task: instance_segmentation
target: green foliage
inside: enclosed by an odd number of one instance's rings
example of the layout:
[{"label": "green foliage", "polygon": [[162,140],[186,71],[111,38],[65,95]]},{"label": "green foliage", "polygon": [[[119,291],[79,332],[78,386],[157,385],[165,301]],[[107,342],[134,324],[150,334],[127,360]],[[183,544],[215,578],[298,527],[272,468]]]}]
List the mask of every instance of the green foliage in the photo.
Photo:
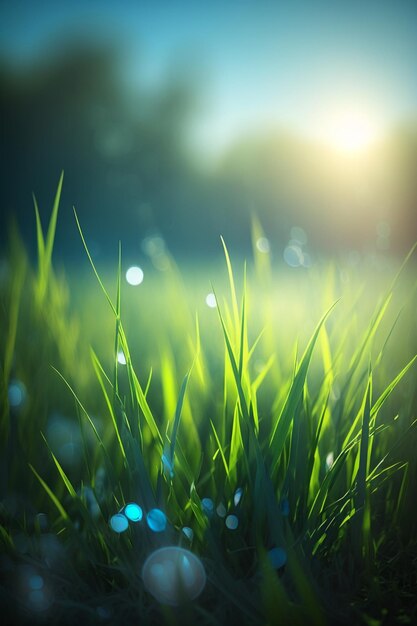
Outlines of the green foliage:
[{"label": "green foliage", "polygon": [[[223,242],[230,297],[219,298],[224,286],[216,277],[217,322],[205,309],[192,314],[192,297],[187,296],[174,264],[165,278],[154,276],[139,310],[122,283],[122,260],[120,246],[114,300],[95,264],[75,213],[80,235],[111,318],[98,311],[94,289],[83,291],[90,321],[81,327],[81,342],[75,325],[69,330],[69,314],[61,298],[66,289],[64,279],[56,280],[52,265],[52,251],[62,180],[61,176],[46,237],[42,231],[35,202],[39,258],[37,274],[29,274],[22,244],[14,244],[13,276],[3,296],[7,304],[7,332],[2,344],[2,442],[9,468],[3,476],[1,539],[5,549],[17,562],[28,561],[61,582],[62,591],[53,617],[58,623],[66,611],[77,611],[87,623],[94,623],[96,607],[104,601],[121,620],[141,618],[144,623],[205,623],[334,624],[345,614],[358,623],[399,618],[406,607],[415,612],[406,592],[399,598],[393,579],[410,586],[407,570],[416,547],[416,523],[410,517],[414,504],[416,398],[410,383],[415,361],[415,337],[402,344],[404,327],[410,329],[416,290],[408,288],[408,265],[403,266],[372,313],[356,298],[361,281],[355,280],[340,293],[333,284],[337,268],[310,270],[309,309],[320,311],[314,320],[303,306],[294,307],[287,316],[277,316],[273,269],[255,253],[255,274],[245,268],[241,289],[235,275],[227,247]],[[148,553],[163,543],[184,543],[181,529],[185,524],[194,530],[193,550],[202,557],[209,577],[206,590],[194,605],[173,611],[157,606],[144,590],[138,573]],[[65,571],[54,570],[41,559],[39,536],[30,520],[30,507],[13,512],[5,494],[24,488],[33,508],[47,511],[51,528],[65,548]],[[109,528],[108,519],[129,501],[138,501],[145,511],[158,506],[166,512],[170,524],[162,540],[143,526],[118,536]],[[50,411],[72,414],[82,455],[76,466],[67,463],[51,434]],[[25,339],[28,328],[37,329],[39,343],[48,343],[48,370],[31,385],[33,361],[26,361]],[[7,389],[12,376],[21,376],[28,389],[29,405],[16,410],[7,404]],[[230,531],[218,515],[206,516],[201,505],[205,496],[239,516],[238,530]],[[284,548],[288,562],[277,573],[267,555],[272,547]],[[90,346],[91,365],[87,372],[74,357],[81,345]],[[32,545],[27,556],[19,554],[17,537],[24,532]],[[24,284],[28,284],[36,306],[27,316]],[[405,555],[396,578],[390,566],[400,549]],[[282,275],[279,284],[285,299],[291,299]],[[300,314],[305,323],[293,337],[286,327],[296,330]],[[241,503],[233,504],[237,487],[244,489]],[[253,242],[263,231],[255,219]],[[127,364],[119,365],[117,355],[122,350]],[[392,309],[398,298],[402,312]],[[401,312],[402,328],[396,323]]]}]

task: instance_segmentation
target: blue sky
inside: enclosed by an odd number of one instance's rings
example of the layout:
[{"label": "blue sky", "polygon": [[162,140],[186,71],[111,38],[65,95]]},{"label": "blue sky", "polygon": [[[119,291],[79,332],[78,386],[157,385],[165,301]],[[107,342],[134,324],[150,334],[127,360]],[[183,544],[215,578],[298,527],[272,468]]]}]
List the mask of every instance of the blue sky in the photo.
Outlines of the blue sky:
[{"label": "blue sky", "polygon": [[42,53],[44,45],[78,30],[90,37],[100,35],[123,43],[125,50],[125,69],[127,78],[134,83],[138,74],[151,85],[163,79],[169,68],[177,63],[201,73],[206,103],[196,126],[196,136],[214,150],[239,134],[266,126],[284,126],[296,132],[314,135],[319,120],[346,103],[364,108],[378,119],[379,124],[386,127],[417,115],[417,38],[414,33],[417,22],[417,2],[393,1],[330,1],[213,0],[209,3],[198,0],[145,1],[54,0],[1,0],[0,5],[0,52],[20,61],[30,59]]}]

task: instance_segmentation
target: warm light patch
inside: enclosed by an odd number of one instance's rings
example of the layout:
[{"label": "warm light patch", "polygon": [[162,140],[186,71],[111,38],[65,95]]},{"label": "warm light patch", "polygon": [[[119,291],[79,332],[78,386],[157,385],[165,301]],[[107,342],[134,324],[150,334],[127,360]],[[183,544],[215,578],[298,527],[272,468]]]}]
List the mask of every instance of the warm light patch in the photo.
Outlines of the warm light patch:
[{"label": "warm light patch", "polygon": [[378,130],[377,125],[372,116],[364,112],[356,111],[347,111],[331,116],[326,120],[324,131],[326,142],[334,148],[343,153],[356,153],[369,149],[378,137]]}]

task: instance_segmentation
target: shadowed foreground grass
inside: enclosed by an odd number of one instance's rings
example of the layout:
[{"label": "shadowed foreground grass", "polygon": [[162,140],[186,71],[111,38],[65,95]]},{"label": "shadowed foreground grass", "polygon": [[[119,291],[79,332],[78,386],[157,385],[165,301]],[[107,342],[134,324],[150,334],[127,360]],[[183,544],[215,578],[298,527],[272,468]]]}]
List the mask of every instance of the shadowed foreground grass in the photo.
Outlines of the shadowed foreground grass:
[{"label": "shadowed foreground grass", "polygon": [[[1,462],[1,604],[8,623],[48,623],[235,624],[403,624],[417,621],[415,593],[417,552],[415,508],[416,486],[416,299],[412,252],[400,268],[341,268],[333,263],[317,264],[309,270],[273,271],[268,255],[254,247],[254,259],[245,270],[234,272],[225,246],[225,272],[204,268],[182,278],[171,258],[164,273],[147,273],[142,286],[125,285],[120,254],[113,276],[99,272],[90,256],[92,274],[57,275],[52,266],[52,252],[62,178],[47,233],[43,234],[37,211],[38,267],[34,270],[16,233],[11,238],[10,252],[2,281]],[[201,558],[208,579],[199,598],[175,608],[160,604],[145,589],[141,575],[142,564],[154,549],[172,545],[183,546]],[[137,502],[145,516],[120,534],[113,531],[108,522],[127,502]],[[155,507],[167,515],[165,531],[154,532],[144,518]],[[214,290],[218,305],[209,309],[204,297]],[[259,224],[254,223],[254,242],[262,235]]]}]

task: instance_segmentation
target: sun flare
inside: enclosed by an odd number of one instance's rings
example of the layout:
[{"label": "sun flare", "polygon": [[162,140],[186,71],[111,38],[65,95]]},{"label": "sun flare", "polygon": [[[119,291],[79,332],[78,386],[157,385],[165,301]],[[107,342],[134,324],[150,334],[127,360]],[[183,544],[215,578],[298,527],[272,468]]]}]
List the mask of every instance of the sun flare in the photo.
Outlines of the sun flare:
[{"label": "sun flare", "polygon": [[377,125],[372,116],[364,112],[350,111],[346,111],[328,117],[325,125],[324,132],[326,143],[340,152],[348,154],[354,154],[365,151],[373,145],[379,135]]}]

